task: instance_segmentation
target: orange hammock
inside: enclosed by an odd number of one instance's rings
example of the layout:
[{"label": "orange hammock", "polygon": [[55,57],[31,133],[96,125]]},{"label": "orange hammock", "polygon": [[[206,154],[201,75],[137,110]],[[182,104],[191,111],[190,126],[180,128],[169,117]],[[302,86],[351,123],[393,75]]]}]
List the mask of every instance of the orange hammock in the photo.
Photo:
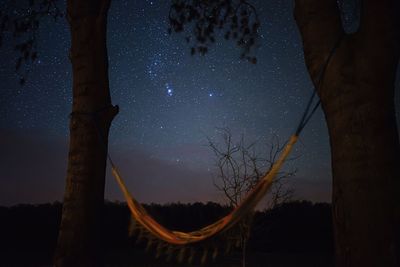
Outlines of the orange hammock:
[{"label": "orange hammock", "polygon": [[281,168],[284,162],[298,139],[298,135],[294,134],[290,138],[279,158],[273,165],[270,171],[262,177],[255,187],[231,213],[211,224],[196,231],[188,232],[173,231],[168,229],[161,225],[150,216],[139,202],[132,197],[116,167],[111,160],[112,173],[121,189],[127,202],[127,204],[132,214],[133,219],[153,235],[153,236],[170,244],[177,245],[185,245],[205,240],[217,234],[230,228],[236,224],[251,211],[252,211],[264,196],[272,184],[273,180]]}]

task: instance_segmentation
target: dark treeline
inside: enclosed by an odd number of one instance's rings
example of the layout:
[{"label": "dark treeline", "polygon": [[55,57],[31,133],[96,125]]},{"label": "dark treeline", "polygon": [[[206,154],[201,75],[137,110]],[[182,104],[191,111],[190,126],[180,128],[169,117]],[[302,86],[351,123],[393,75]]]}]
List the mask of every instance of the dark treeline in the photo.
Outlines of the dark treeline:
[{"label": "dark treeline", "polygon": [[[333,250],[332,230],[330,205],[325,203],[319,204],[314,204],[310,202],[302,201],[286,203],[272,210],[260,212],[256,212],[251,230],[251,235],[248,245],[249,253],[316,253],[331,254]],[[56,242],[60,220],[62,204],[57,202],[52,204],[28,205],[18,205],[11,207],[0,207],[0,265],[9,263],[28,262],[37,262],[43,264],[51,262]],[[171,229],[178,229],[184,231],[194,230],[210,223],[228,213],[230,209],[215,203],[210,202],[206,204],[201,203],[185,204],[172,204],[162,205],[156,204],[146,205],[147,210],[161,223]],[[130,214],[125,203],[116,203],[106,202],[105,209],[103,238],[107,254],[114,251],[131,250],[136,251],[143,250],[143,245],[137,244],[133,238],[129,238],[128,231],[130,220]]]}]

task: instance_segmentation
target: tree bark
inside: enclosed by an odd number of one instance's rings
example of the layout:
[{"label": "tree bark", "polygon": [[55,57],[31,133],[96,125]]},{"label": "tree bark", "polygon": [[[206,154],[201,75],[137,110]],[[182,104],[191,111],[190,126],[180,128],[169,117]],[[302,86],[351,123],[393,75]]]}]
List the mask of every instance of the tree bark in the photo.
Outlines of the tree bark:
[{"label": "tree bark", "polygon": [[305,62],[313,82],[317,85],[318,73],[338,39],[343,35],[341,42],[328,66],[321,86],[317,89],[328,126],[330,139],[333,179],[333,192],[332,196],[335,245],[335,266],[372,266],[400,266],[400,148],[395,116],[394,96],[395,78],[400,49],[399,16],[400,12],[399,1],[391,0],[364,0],[362,4],[361,23],[358,32],[351,34],[344,34],[336,0],[295,0],[295,16],[303,41]]},{"label": "tree bark", "polygon": [[111,0],[67,0],[67,17],[70,24],[71,38],[71,45],[70,58],[72,63],[73,77],[73,102],[70,123],[70,138],[66,187],[64,198],[61,223],[55,258],[55,266],[99,266],[103,265],[101,246],[102,210],[104,202],[104,197],[106,158],[109,128],[112,120],[118,112],[118,108],[111,105],[108,76],[108,60],[106,44],[106,36],[107,14]]}]

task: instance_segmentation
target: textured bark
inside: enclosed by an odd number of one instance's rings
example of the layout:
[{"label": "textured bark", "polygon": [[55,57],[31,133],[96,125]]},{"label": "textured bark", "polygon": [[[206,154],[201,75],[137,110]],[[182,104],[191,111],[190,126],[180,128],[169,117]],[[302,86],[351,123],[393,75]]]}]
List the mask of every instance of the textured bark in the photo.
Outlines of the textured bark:
[{"label": "textured bark", "polygon": [[106,43],[106,23],[110,0],[69,0],[67,4],[67,11],[71,34],[71,47],[70,56],[73,72],[73,103],[70,124],[70,138],[67,177],[62,216],[55,259],[55,266],[99,266],[103,265],[101,246],[102,211],[104,200],[106,154],[109,128],[112,120],[118,111],[118,107],[111,106],[108,76],[108,61]]},{"label": "textured bark", "polygon": [[[335,240],[336,266],[372,266],[400,266],[400,147],[395,117],[394,94],[396,69],[399,60],[400,44],[399,1],[391,0],[364,0],[362,4],[361,23],[358,32],[353,34],[345,34],[340,44],[328,66],[323,83],[318,89],[327,123],[330,137],[333,178],[333,220]],[[295,16],[303,41],[305,61],[313,82],[317,84],[317,73],[326,60],[332,48],[343,32],[336,0],[296,0]]]}]

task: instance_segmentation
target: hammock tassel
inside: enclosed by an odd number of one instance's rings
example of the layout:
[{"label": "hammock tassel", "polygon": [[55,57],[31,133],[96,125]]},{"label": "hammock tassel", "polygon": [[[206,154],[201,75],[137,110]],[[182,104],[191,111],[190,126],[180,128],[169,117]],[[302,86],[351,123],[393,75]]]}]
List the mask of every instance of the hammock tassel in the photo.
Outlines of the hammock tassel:
[{"label": "hammock tassel", "polygon": [[166,261],[169,262],[171,261],[174,253],[174,250],[172,246],[168,246],[166,253],[167,255]]},{"label": "hammock tassel", "polygon": [[183,262],[185,257],[186,247],[182,247],[179,251],[177,258],[178,263],[182,263]]},{"label": "hammock tassel", "polygon": [[161,256],[163,252],[163,243],[161,241],[157,244],[156,255],[156,259],[159,259]]},{"label": "hammock tassel", "polygon": [[128,235],[129,237],[133,237],[139,226],[136,222],[136,221],[133,216],[132,214],[130,217],[130,220],[128,228]]},{"label": "hammock tassel", "polygon": [[215,245],[212,256],[213,261],[215,261],[215,260],[218,255],[218,247],[216,246]]},{"label": "hammock tassel", "polygon": [[191,264],[192,264],[195,256],[196,252],[194,248],[191,248],[190,251],[190,255],[188,259],[188,263]]},{"label": "hammock tassel", "polygon": [[231,241],[228,241],[227,244],[225,251],[225,254],[229,254],[230,250],[231,252],[231,248],[232,246]]},{"label": "hammock tassel", "polygon": [[144,238],[145,235],[144,230],[139,228],[138,231],[139,231],[137,236],[136,243],[137,244],[139,244]]},{"label": "hammock tassel", "polygon": [[206,247],[201,258],[201,264],[204,265],[206,263],[208,255],[208,250]]},{"label": "hammock tassel", "polygon": [[147,241],[146,249],[145,250],[146,252],[149,251],[154,242],[154,239],[151,237],[149,237],[149,239]]}]

